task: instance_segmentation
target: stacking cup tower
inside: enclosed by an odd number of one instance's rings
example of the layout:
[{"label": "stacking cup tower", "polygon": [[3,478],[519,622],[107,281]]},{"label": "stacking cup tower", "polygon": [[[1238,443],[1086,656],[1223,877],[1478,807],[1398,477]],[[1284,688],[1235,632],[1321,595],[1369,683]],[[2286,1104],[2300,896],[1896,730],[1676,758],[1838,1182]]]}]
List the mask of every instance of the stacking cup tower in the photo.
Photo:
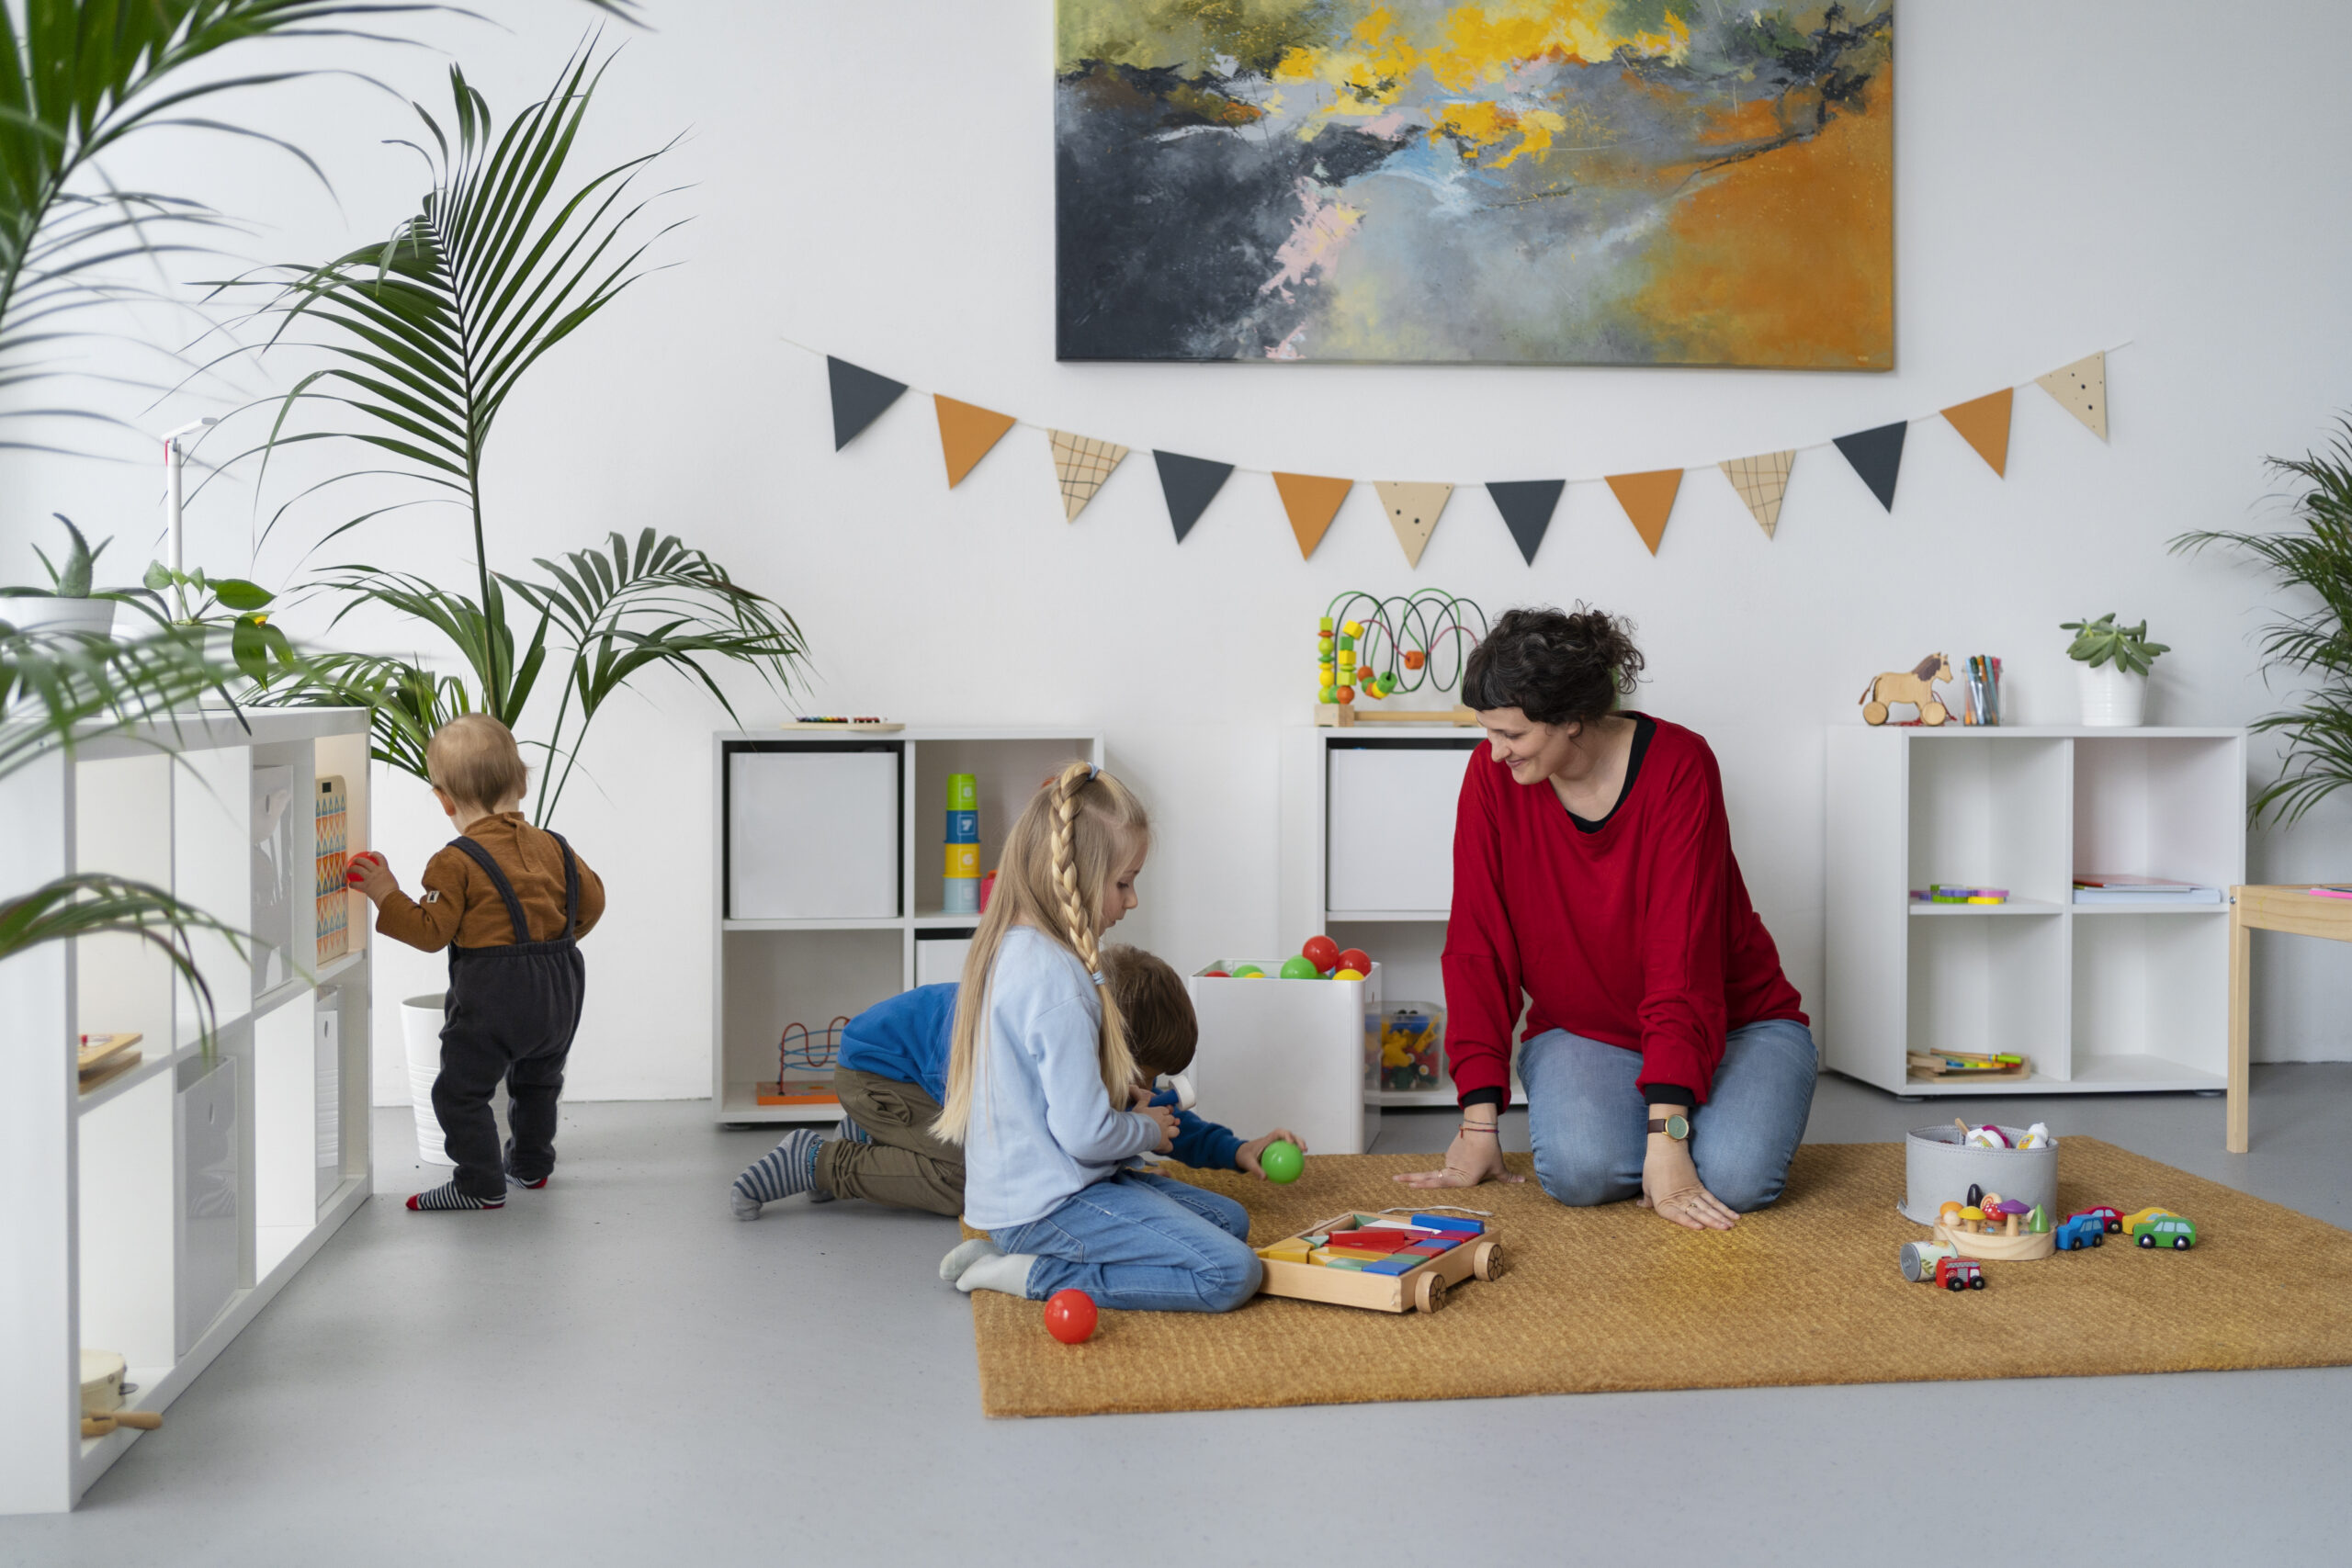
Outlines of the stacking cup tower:
[{"label": "stacking cup tower", "polygon": [[979,910],[980,873],[976,775],[958,773],[948,777],[944,874],[944,911],[952,914],[977,914]]}]

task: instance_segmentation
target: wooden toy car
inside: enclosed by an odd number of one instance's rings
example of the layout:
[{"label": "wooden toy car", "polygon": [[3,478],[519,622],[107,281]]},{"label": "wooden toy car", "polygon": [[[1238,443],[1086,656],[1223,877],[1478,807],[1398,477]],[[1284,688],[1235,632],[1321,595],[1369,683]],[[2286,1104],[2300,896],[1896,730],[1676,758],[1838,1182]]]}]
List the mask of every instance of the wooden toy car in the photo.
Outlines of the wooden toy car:
[{"label": "wooden toy car", "polygon": [[2172,1211],[2157,1206],[2149,1206],[2122,1217],[2113,1228],[2117,1232],[2131,1232],[2139,1224],[2160,1216],[2170,1214]]},{"label": "wooden toy car", "polygon": [[[1455,1231],[1462,1239],[1430,1256],[1396,1247],[1385,1261],[1369,1262],[1348,1256],[1353,1249],[1337,1245],[1334,1233],[1397,1223],[1403,1216],[1351,1213],[1340,1214],[1257,1251],[1265,1270],[1260,1293],[1402,1314],[1410,1311],[1432,1313],[1443,1306],[1447,1291],[1473,1276],[1484,1281],[1500,1277],[1504,1265],[1500,1246],[1483,1226],[1476,1232]],[[1341,1266],[1311,1259],[1341,1257]],[[1395,1265],[1408,1257],[1419,1258],[1401,1269]],[[1363,1260],[1361,1269],[1344,1266]],[[1456,1225],[1480,1223],[1455,1220]]]},{"label": "wooden toy car", "polygon": [[1957,1257],[1939,1258],[1933,1279],[1935,1283],[1950,1291],[1957,1292],[1966,1289],[1981,1290],[1984,1288],[1984,1280],[1979,1263],[1973,1259]]},{"label": "wooden toy car", "polygon": [[2094,1206],[2068,1215],[2069,1220],[2089,1217],[2096,1218],[2102,1222],[2104,1228],[2108,1234],[2120,1234],[2123,1228],[2123,1218],[2118,1211],[2109,1206]]},{"label": "wooden toy car", "polygon": [[2131,1234],[2142,1248],[2168,1247],[2176,1250],[2187,1250],[2196,1244],[2197,1233],[2193,1223],[2184,1217],[2166,1212],[2159,1212],[2135,1223],[2131,1228]]},{"label": "wooden toy car", "polygon": [[2107,1228],[2105,1221],[2096,1213],[2085,1213],[2071,1217],[2059,1227],[2055,1234],[2055,1247],[2062,1250],[2077,1250],[2103,1246]]}]

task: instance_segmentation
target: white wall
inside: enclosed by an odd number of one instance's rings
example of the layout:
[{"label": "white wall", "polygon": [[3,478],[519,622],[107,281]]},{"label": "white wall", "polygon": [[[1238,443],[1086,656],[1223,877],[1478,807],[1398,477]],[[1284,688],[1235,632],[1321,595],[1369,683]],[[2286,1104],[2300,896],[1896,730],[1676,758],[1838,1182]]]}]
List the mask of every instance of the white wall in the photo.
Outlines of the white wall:
[{"label": "white wall", "polygon": [[[1905,0],[1897,39],[1899,370],[1885,376],[1606,369],[1057,366],[1051,342],[1050,3],[790,6],[657,4],[608,76],[593,157],[691,133],[666,164],[692,225],[662,243],[673,262],[559,356],[505,414],[492,475],[495,559],[512,566],[617,527],[678,529],[796,611],[816,652],[811,708],[918,718],[1099,725],[1160,828],[1136,936],[1182,964],[1304,936],[1275,929],[1276,734],[1306,716],[1311,622],[1335,591],[1441,585],[1487,605],[1585,600],[1633,615],[1651,660],[1644,706],[1699,728],[1723,758],[1740,859],[1799,987],[1822,986],[1823,727],[1853,723],[1864,679],[1936,650],[2001,653],[2023,721],[2067,721],[2075,701],[2058,621],[2116,608],[2165,640],[2153,721],[2243,724],[2270,706],[2247,637],[2267,608],[2262,585],[2224,561],[2173,558],[2164,542],[2185,528],[2266,525],[2278,517],[2262,456],[2308,449],[2351,398],[2351,230],[2339,156],[2352,131],[2336,63],[2352,51],[2352,12],[2310,0],[2261,6],[2260,49],[2219,39],[2210,6]],[[659,682],[602,721],[562,826],[608,879],[613,912],[589,945],[593,1001],[571,1076],[577,1097],[696,1096],[707,1091],[709,703]],[[1460,491],[1413,573],[1363,485],[1310,563],[1299,562],[1270,481],[1238,474],[1179,549],[1145,451],[1154,446],[1260,467],[1374,478],[1476,480],[1696,465],[1655,560],[1599,485],[1573,487],[1532,570],[1481,492]],[[285,93],[258,116],[322,153],[343,207],[240,148],[209,151],[218,202],[272,224],[256,254],[317,254],[382,232],[417,190],[400,112],[359,91],[319,86]],[[1709,463],[1930,412],[2129,339],[2109,361],[2114,436],[2105,446],[2030,385],[2019,396],[2006,482],[1937,421],[1912,431],[1892,518],[1832,451],[1799,457],[1777,542],[1768,543]],[[910,396],[843,454],[832,454],[822,367],[787,335],[913,383],[1138,448],[1075,527],[1063,524],[1043,434],[1019,429],[956,491],[944,489],[932,412]],[[2259,952],[2258,1055],[2351,1057],[2352,971],[2341,951],[2274,940]],[[515,30],[439,28],[503,109],[542,88],[583,23],[578,6],[537,0],[496,7]],[[2256,880],[2352,876],[2352,799],[2254,842]],[[414,787],[379,781],[379,846],[411,871],[447,833]],[[401,525],[326,557],[456,571],[460,540]],[[75,470],[63,510],[150,517],[152,483]],[[198,540],[232,565],[248,526],[245,497],[209,493]],[[385,951],[379,1004],[437,983],[433,961]],[[421,51],[375,61],[403,89],[437,94],[435,58]],[[14,538],[48,501],[9,510],[8,571],[32,565]],[[395,1023],[386,1013],[378,1088],[395,1091]],[[787,706],[741,687],[751,721]]]}]

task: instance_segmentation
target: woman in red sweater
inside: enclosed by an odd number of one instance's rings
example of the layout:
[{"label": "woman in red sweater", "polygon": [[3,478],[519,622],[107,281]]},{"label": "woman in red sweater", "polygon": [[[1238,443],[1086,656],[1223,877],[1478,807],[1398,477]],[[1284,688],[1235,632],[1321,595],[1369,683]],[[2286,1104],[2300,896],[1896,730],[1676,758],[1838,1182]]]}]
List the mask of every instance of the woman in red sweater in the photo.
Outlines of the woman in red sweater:
[{"label": "woman in red sweater", "polygon": [[1464,1115],[1442,1169],[1398,1178],[1416,1187],[1465,1186],[1505,1176],[1496,1122],[1509,1093],[1511,1043],[1524,997],[1529,1005],[1520,1058],[1538,1181],[1558,1201],[1581,1206],[1634,1199],[1690,1229],[1722,1229],[1778,1198],[1809,1113],[1818,1064],[1806,1017],[1748,897],[1732,850],[1716,759],[1697,733],[1644,714],[1615,711],[1644,663],[1624,623],[1601,612],[1508,611],[1469,659],[1461,691],[1492,743],[1473,754],[1457,806],[1453,905],[1442,964],[1450,1032],[1446,1053]]}]

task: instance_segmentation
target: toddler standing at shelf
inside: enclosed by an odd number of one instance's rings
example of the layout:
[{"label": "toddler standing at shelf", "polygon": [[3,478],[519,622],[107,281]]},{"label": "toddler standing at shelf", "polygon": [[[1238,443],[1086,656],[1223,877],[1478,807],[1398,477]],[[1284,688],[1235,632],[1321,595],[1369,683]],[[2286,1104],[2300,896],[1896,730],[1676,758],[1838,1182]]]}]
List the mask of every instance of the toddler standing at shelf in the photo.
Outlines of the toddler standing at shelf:
[{"label": "toddler standing at shelf", "polygon": [[[427,746],[426,761],[435,798],[461,834],[427,862],[422,899],[410,899],[379,855],[355,856],[349,880],[377,907],[377,931],[428,953],[449,948],[450,975],[438,1075],[431,1096],[456,1172],[451,1181],[406,1200],[411,1211],[495,1210],[503,1206],[509,1182],[533,1190],[546,1187],[555,1161],[554,1136],[565,1062],[581,1017],[585,967],[575,941],[594,927],[605,907],[603,884],[560,836],[529,825],[519,813],[529,773],[509,728],[486,714],[466,714],[437,730]],[[507,1085],[512,1138],[502,1155],[491,1098],[502,1077]]]},{"label": "toddler standing at shelf", "polygon": [[1263,1269],[1247,1242],[1249,1214],[1234,1201],[1134,1167],[1145,1151],[1171,1152],[1180,1123],[1173,1111],[1147,1105],[1131,1111],[1139,1075],[1120,1009],[1104,989],[1099,939],[1137,902],[1135,885],[1148,849],[1148,819],[1139,801],[1114,778],[1083,762],[1071,762],[1033,797],[1009,832],[989,908],[978,927],[958,995],[939,1135],[966,1149],[965,1222],[989,1235],[962,1243],[942,1260],[941,1275],[965,1292],[983,1288],[1035,1300],[1075,1287],[1113,1309],[1225,1312],[1256,1292]]},{"label": "toddler standing at shelf", "polygon": [[[845,1115],[834,1129],[797,1128],[735,1179],[729,1196],[737,1219],[757,1220],[764,1204],[805,1192],[814,1203],[844,1196],[956,1217],[964,1211],[965,1151],[932,1131],[944,1100],[959,985],[943,982],[906,991],[858,1014],[844,1029],[833,1082]],[[1199,1024],[1182,980],[1165,960],[1120,943],[1101,950],[1106,991],[1126,1026],[1140,1085],[1186,1070],[1195,1053]],[[1195,1168],[1236,1169],[1263,1178],[1259,1156],[1272,1140],[1296,1138],[1282,1128],[1249,1141],[1188,1110],[1179,1110],[1170,1156]]]}]

